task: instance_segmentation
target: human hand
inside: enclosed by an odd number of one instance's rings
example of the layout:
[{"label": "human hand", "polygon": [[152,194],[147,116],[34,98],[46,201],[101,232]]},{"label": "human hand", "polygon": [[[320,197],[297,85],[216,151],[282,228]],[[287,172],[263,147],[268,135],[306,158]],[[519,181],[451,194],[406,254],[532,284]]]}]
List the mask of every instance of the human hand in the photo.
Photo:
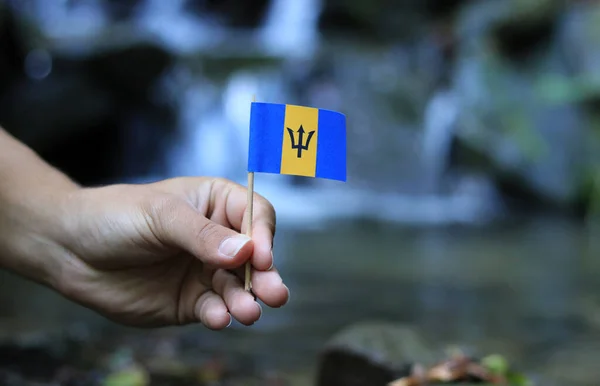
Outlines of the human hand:
[{"label": "human hand", "polygon": [[255,193],[252,240],[241,234],[245,232],[246,189],[230,181],[210,178],[176,178],[145,185],[114,185],[97,188],[78,189],[68,195],[61,205],[61,226],[52,232],[57,242],[66,252],[56,272],[53,284],[63,295],[120,323],[147,327],[186,324],[200,322],[210,329],[223,329],[231,323],[231,316],[245,325],[251,325],[259,319],[262,311],[252,294],[243,289],[244,264],[250,258],[253,267],[252,280],[253,292],[259,300],[272,307],[280,307],[287,302],[290,293],[273,265],[272,242],[275,230],[275,213],[269,202]]}]

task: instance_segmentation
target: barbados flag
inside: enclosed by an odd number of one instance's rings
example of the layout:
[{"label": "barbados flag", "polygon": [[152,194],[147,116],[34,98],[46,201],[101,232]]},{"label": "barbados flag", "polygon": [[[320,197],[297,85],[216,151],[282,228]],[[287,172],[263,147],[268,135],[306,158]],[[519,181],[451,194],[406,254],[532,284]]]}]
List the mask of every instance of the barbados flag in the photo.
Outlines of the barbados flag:
[{"label": "barbados flag", "polygon": [[346,181],[346,120],[343,114],[333,111],[309,107],[281,104],[253,102],[251,106],[248,171],[304,176]]}]

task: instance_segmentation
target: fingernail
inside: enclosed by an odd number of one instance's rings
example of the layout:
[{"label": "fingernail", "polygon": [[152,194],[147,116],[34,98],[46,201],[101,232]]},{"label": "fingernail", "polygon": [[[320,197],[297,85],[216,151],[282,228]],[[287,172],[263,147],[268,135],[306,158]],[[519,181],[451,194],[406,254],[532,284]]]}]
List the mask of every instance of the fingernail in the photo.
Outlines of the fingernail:
[{"label": "fingernail", "polygon": [[290,299],[290,295],[291,296],[289,288],[285,285],[284,286],[286,289],[288,293],[288,296],[286,302],[285,301],[284,305],[288,303]]},{"label": "fingernail", "polygon": [[284,284],[284,286],[286,289],[288,293],[287,300],[282,305],[275,307],[278,308],[285,306],[288,302],[289,304],[290,296],[290,291],[288,287]]},{"label": "fingernail", "polygon": [[270,271],[274,266],[274,258],[273,251],[271,248],[271,257],[272,261],[270,267],[269,266],[268,271]]},{"label": "fingernail", "polygon": [[230,326],[232,323],[233,319],[231,315],[232,314],[229,314],[230,320],[228,324],[225,328],[231,327]]},{"label": "fingernail", "polygon": [[224,255],[232,258],[236,256],[239,251],[250,241],[250,238],[244,235],[237,236],[231,237],[224,240],[219,247],[219,252]]},{"label": "fingernail", "polygon": [[262,305],[261,307],[260,303],[256,302],[257,306],[258,304],[259,312],[259,316],[257,320],[259,320],[262,315]]}]

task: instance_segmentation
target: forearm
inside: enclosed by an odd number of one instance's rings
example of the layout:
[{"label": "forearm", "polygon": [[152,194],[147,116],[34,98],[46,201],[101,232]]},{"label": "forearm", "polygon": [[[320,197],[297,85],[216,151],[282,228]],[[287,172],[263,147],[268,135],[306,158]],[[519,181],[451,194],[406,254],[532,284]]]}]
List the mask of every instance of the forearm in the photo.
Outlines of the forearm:
[{"label": "forearm", "polygon": [[0,268],[8,269],[37,282],[48,285],[53,285],[52,281],[57,278],[58,261],[64,253],[57,239],[61,226],[61,211],[68,196],[79,187],[63,174],[45,162],[30,149],[0,128]]}]

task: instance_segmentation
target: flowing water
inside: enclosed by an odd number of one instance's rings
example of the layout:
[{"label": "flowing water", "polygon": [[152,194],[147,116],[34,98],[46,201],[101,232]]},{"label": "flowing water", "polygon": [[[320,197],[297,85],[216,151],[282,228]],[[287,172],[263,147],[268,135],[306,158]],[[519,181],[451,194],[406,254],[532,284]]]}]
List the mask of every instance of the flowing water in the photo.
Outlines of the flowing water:
[{"label": "flowing water", "polygon": [[[582,228],[567,221],[553,218],[542,218],[535,220],[516,220],[489,228],[450,227],[420,228],[349,222],[334,222],[319,230],[279,229],[274,246],[277,265],[291,290],[291,301],[281,309],[265,308],[260,322],[249,328],[236,324],[222,332],[208,332],[197,326],[157,331],[136,331],[118,328],[92,313],[66,302],[50,292],[3,274],[3,290],[0,301],[3,306],[1,331],[14,337],[19,334],[34,340],[61,329],[86,331],[92,343],[105,330],[157,341],[169,335],[181,336],[178,361],[190,361],[219,352],[238,367],[260,372],[275,369],[284,373],[303,372],[309,374],[314,368],[319,350],[336,331],[352,323],[367,320],[385,320],[411,325],[430,342],[432,349],[442,350],[445,344],[456,344],[485,353],[499,352],[529,372],[559,380],[571,380],[570,385],[590,385],[597,371],[593,354],[600,351],[600,265],[596,257],[600,249],[589,243]],[[581,376],[585,381],[574,382]]]}]

